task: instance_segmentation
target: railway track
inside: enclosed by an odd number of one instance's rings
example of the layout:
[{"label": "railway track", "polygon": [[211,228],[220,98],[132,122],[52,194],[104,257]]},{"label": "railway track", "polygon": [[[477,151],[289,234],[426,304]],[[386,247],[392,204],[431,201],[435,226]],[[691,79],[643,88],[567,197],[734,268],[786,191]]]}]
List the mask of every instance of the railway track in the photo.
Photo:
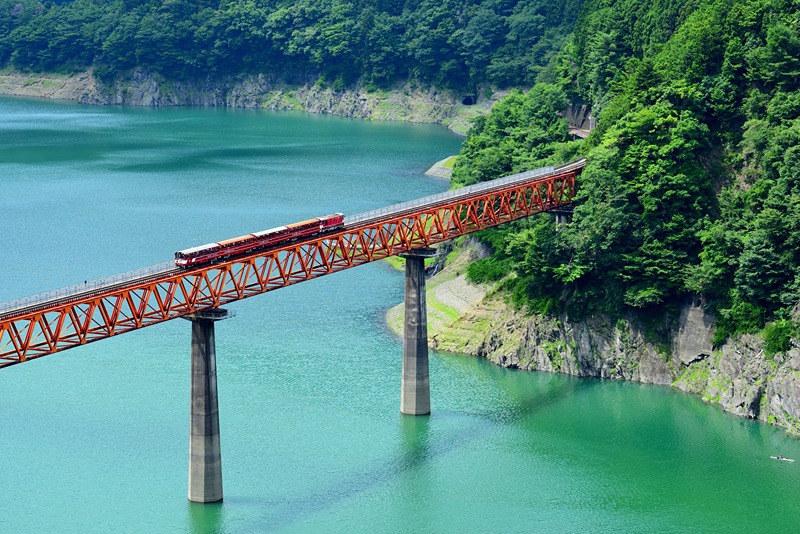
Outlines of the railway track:
[{"label": "railway track", "polygon": [[[105,295],[111,292],[153,281],[167,280],[170,276],[187,274],[194,270],[200,270],[203,266],[186,269],[176,267],[174,262],[170,261],[122,274],[91,281],[44,293],[0,304],[0,321],[43,310],[50,310],[95,296]],[[517,174],[398,204],[345,217],[343,227],[338,231],[350,231],[376,224],[386,220],[435,208],[460,200],[466,200],[475,195],[501,191],[535,179],[540,179],[577,170],[585,166],[586,161],[582,159],[557,167],[547,167]],[[316,235],[305,239],[288,243],[282,243],[270,249],[276,249],[288,244],[295,245],[299,242],[315,240]]]}]

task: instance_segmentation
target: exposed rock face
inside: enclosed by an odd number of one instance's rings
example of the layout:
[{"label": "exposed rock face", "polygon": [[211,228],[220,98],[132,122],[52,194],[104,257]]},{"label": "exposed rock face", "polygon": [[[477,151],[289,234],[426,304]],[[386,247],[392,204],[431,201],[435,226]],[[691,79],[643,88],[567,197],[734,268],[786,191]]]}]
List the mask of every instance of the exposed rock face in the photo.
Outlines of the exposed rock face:
[{"label": "exposed rock face", "polygon": [[564,373],[575,376],[631,380],[655,384],[671,384],[673,380],[668,356],[659,354],[652,345],[646,342],[641,331],[622,320],[615,326],[600,318],[571,324],[567,319],[538,316],[528,317],[518,312],[507,310],[505,315],[493,324],[476,353],[506,367]]},{"label": "exposed rock face", "polygon": [[713,331],[715,323],[714,317],[704,312],[702,299],[696,298],[682,308],[678,328],[675,336],[674,353],[683,365],[689,365],[695,362],[700,361],[711,356]]},{"label": "exposed rock face", "polygon": [[[561,373],[577,376],[629,380],[653,384],[672,385],[684,391],[701,395],[704,400],[721,405],[725,410],[740,416],[764,421],[784,428],[791,433],[800,434],[800,350],[796,349],[768,358],[762,348],[763,341],[758,336],[742,336],[732,340],[718,350],[712,350],[714,319],[698,299],[685,303],[676,324],[664,323],[671,339],[669,344],[650,340],[635,320],[620,320],[613,324],[604,317],[573,323],[564,317],[531,316],[510,309],[502,303],[482,303],[479,311],[468,312],[451,326],[463,329],[465,323],[488,325],[475,342],[465,343],[459,347],[462,351],[486,358],[505,367]],[[446,351],[449,347],[438,344],[439,334],[433,331],[431,347]]]},{"label": "exposed rock face", "polygon": [[775,368],[773,372],[767,375],[766,383],[762,384],[763,394],[760,400],[761,411],[758,418],[773,423],[788,429],[795,434],[800,434],[800,352],[796,348],[791,350],[782,358],[774,358]]},{"label": "exposed rock face", "polygon": [[744,417],[757,419],[778,425],[795,434],[800,434],[800,351],[793,349],[787,353],[770,356],[765,355],[762,346],[763,341],[759,337],[746,335],[731,341],[715,352],[708,361],[687,366],[676,380],[675,385],[683,390],[700,394],[706,401],[720,404],[725,410]]},{"label": "exposed rock face", "polygon": [[137,70],[126,79],[115,82],[112,86],[103,85],[90,71],[71,76],[10,74],[0,75],[0,94],[31,96],[72,100],[89,104],[118,104],[153,107],[190,106],[253,108],[276,110],[301,110],[313,113],[330,114],[366,119],[400,120],[414,122],[443,123],[455,117],[463,107],[458,96],[431,89],[422,89],[406,86],[390,91],[369,92],[363,89],[350,89],[338,91],[301,81],[291,85],[264,74],[226,78],[218,80],[188,81],[167,80],[160,76]]},{"label": "exposed rock face", "polygon": [[67,100],[72,100],[88,104],[106,104],[106,97],[100,94],[97,83],[91,72],[85,72],[71,76],[62,76],[54,75],[50,76],[17,74],[7,74],[0,76],[0,94],[40,97]]},{"label": "exposed rock face", "polygon": [[578,102],[574,102],[564,111],[564,116],[568,119],[569,127],[569,132],[577,137],[586,138],[596,126],[596,120],[593,116],[589,106],[584,103]]}]

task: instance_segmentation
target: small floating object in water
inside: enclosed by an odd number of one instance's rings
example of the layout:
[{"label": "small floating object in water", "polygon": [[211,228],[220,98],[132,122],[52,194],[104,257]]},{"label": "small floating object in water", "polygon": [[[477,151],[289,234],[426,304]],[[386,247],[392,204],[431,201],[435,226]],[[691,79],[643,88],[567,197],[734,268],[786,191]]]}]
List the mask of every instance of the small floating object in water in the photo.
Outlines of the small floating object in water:
[{"label": "small floating object in water", "polygon": [[796,460],[788,458],[787,458],[781,455],[777,455],[779,456],[770,456],[771,459],[779,460],[780,461],[793,462]]}]

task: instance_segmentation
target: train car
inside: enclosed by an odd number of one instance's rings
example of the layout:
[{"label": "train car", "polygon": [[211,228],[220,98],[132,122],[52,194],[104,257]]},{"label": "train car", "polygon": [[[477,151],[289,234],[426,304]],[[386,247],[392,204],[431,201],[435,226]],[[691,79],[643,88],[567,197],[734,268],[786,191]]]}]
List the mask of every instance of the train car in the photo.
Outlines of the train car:
[{"label": "train car", "polygon": [[296,240],[304,237],[308,237],[338,228],[342,226],[344,217],[342,213],[336,213],[321,217],[286,225],[290,233],[288,240]]},{"label": "train car", "polygon": [[341,213],[334,213],[320,218],[321,223],[320,232],[323,232],[343,227],[344,215]]},{"label": "train car", "polygon": [[215,243],[208,244],[179,251],[175,253],[175,262],[178,267],[187,268],[207,264],[257,251],[267,249],[282,244],[313,236],[343,227],[344,214],[340,213],[335,213],[329,215],[263,231]]}]

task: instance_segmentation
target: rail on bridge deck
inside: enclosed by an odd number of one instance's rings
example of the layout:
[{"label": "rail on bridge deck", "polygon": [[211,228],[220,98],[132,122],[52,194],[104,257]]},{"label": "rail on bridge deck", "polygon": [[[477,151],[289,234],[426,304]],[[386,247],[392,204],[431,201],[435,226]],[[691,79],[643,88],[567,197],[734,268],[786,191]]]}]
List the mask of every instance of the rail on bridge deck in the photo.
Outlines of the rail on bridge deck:
[{"label": "rail on bridge deck", "polygon": [[345,218],[343,229],[209,265],[188,269],[178,269],[172,262],[0,305],[0,368],[23,362],[228,303],[353,267],[434,244],[571,203],[575,190],[575,177],[583,170],[585,159],[565,165],[530,171]]}]

